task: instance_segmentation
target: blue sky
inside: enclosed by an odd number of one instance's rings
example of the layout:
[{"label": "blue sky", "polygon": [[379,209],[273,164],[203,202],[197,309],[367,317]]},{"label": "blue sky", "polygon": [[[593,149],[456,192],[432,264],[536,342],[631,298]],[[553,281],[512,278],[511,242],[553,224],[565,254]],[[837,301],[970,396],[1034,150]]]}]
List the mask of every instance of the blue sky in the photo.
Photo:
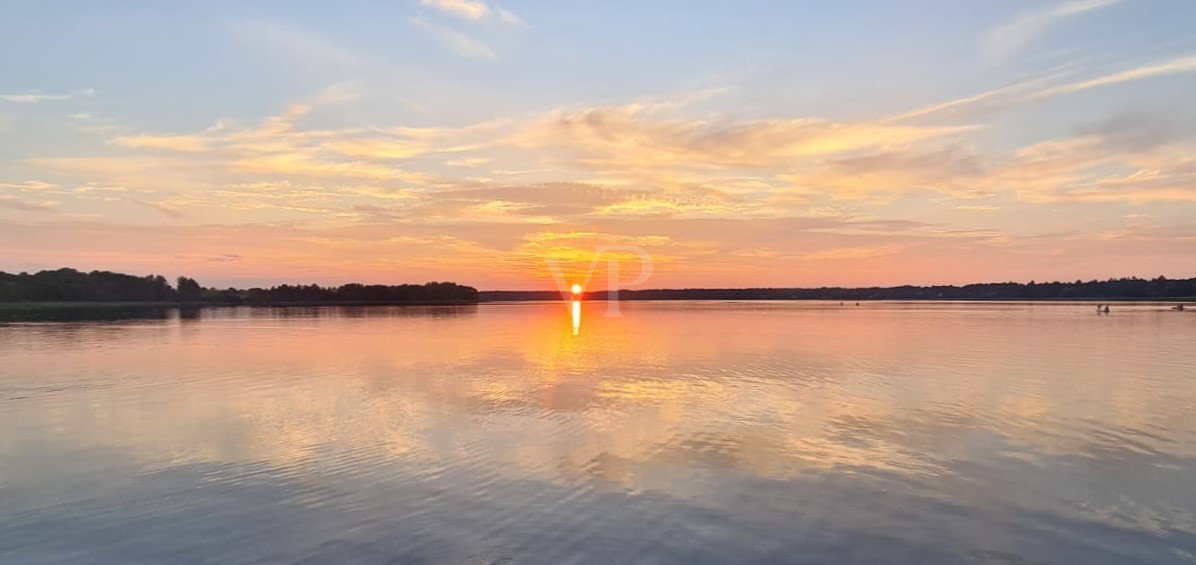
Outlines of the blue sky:
[{"label": "blue sky", "polygon": [[294,281],[452,279],[486,288],[529,288],[549,284],[542,261],[553,258],[581,270],[599,245],[637,245],[655,257],[653,286],[885,284],[1153,275],[1190,276],[1196,218],[1196,60],[1196,4],[1184,1],[1076,0],[1057,2],[485,2],[478,0],[415,0],[382,2],[5,2],[0,34],[0,271],[70,266],[195,275],[206,284],[252,284]]}]

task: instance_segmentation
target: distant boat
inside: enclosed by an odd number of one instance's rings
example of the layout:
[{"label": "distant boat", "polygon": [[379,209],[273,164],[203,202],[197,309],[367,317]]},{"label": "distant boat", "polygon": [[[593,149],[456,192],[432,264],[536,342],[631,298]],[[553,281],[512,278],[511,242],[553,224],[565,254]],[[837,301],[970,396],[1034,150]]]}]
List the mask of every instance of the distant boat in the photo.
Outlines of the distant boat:
[{"label": "distant boat", "polygon": [[1185,311],[1185,306],[1181,304],[1181,305],[1174,306],[1170,309],[1177,311]]}]

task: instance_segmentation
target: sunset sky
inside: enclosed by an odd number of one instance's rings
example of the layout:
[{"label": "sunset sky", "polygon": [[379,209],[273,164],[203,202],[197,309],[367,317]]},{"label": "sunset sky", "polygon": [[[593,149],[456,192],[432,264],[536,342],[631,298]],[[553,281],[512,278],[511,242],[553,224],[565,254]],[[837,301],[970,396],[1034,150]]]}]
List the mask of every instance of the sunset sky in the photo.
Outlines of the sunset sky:
[{"label": "sunset sky", "polygon": [[576,278],[601,246],[619,246],[625,278],[637,278],[639,247],[652,258],[652,277],[640,288],[923,284],[1196,274],[1196,2],[1143,0],[846,2],[409,0],[326,2],[82,2],[7,0],[0,10],[0,271],[16,272],[63,267],[193,276],[206,286],[450,280],[484,289],[553,288],[550,259]]}]

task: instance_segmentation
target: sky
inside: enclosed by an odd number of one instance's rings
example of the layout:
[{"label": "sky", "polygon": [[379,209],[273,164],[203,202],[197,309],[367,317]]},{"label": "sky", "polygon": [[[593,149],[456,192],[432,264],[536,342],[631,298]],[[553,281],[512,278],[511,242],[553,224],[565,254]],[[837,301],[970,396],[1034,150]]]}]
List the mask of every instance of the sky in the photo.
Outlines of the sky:
[{"label": "sky", "polygon": [[1196,3],[1185,0],[954,1],[579,1],[388,0],[323,3],[251,1],[176,2],[0,0],[0,271],[15,272],[68,267],[195,277],[205,286],[453,281],[483,289],[548,289],[563,281],[641,288],[849,286],[1196,276]]}]

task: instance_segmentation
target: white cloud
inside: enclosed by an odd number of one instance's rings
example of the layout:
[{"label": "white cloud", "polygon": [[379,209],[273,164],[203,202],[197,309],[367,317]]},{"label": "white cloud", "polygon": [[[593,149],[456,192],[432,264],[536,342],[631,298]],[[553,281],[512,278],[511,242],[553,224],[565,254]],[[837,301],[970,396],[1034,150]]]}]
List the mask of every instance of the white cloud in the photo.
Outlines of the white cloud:
[{"label": "white cloud", "polygon": [[986,58],[991,61],[1001,61],[1017,52],[1028,43],[1045,32],[1051,27],[1070,17],[1113,5],[1121,0],[1073,0],[1037,10],[1023,13],[1011,21],[992,30],[980,39],[981,48]]},{"label": "white cloud", "polygon": [[1020,96],[1024,95],[1030,88],[1042,85],[1053,79],[1057,79],[1059,75],[1047,75],[1017,82],[977,94],[938,103],[890,117],[887,121],[895,121],[921,118],[932,115],[945,113],[950,114],[965,109],[1006,104]]},{"label": "white cloud", "polygon": [[465,158],[446,161],[446,164],[451,167],[474,168],[488,163],[492,160],[488,158],[473,157],[475,158]]},{"label": "white cloud", "polygon": [[465,57],[476,58],[493,59],[498,56],[487,46],[458,31],[446,27],[431,23],[419,17],[414,17],[411,21],[412,26],[428,31],[450,47],[456,53]]},{"label": "white cloud", "polygon": [[517,27],[528,27],[524,21],[513,13],[497,5],[492,6],[483,1],[477,0],[421,0],[422,5],[432,7],[451,16],[467,21],[477,23],[488,21],[496,21],[500,23]]},{"label": "white cloud", "polygon": [[37,104],[46,101],[52,101],[65,100],[80,96],[94,96],[95,90],[91,88],[87,88],[76,92],[67,94],[53,94],[45,93],[40,90],[30,90],[24,93],[0,95],[0,99],[7,101],[16,103]]},{"label": "white cloud", "polygon": [[506,24],[521,27],[528,27],[526,23],[520,18],[514,14],[498,6],[496,9],[499,21],[500,21]]},{"label": "white cloud", "polygon": [[1145,79],[1196,72],[1196,55],[1186,55],[1174,59],[1142,65],[1131,69],[1113,72],[1092,78],[1060,84],[1048,85],[1060,78],[1062,74],[1052,74],[1023,81],[977,94],[921,108],[887,118],[886,122],[918,119],[934,115],[949,114],[964,116],[979,109],[991,110],[1097,88]]},{"label": "white cloud", "polygon": [[14,189],[22,191],[38,191],[51,189],[59,187],[57,186],[59,185],[38,181],[29,180],[22,183],[12,183],[0,182],[0,188],[5,189]]},{"label": "white cloud", "polygon": [[70,95],[59,95],[45,94],[38,91],[32,91],[22,94],[0,95],[0,98],[10,102],[35,104],[50,100],[62,100],[69,99]]},{"label": "white cloud", "polygon": [[24,200],[14,196],[0,194],[0,207],[8,208],[21,211],[42,211],[51,209],[58,206],[58,202],[54,201],[36,201]]},{"label": "white cloud", "polygon": [[491,11],[488,5],[483,2],[472,0],[421,0],[421,4],[435,8],[457,17],[472,21],[480,21],[490,16]]},{"label": "white cloud", "polygon": [[1029,98],[1034,99],[1067,94],[1089,89],[1143,79],[1191,72],[1196,71],[1196,56],[1188,56],[1180,58],[1102,76],[1094,79],[1048,88],[1033,94]]}]

